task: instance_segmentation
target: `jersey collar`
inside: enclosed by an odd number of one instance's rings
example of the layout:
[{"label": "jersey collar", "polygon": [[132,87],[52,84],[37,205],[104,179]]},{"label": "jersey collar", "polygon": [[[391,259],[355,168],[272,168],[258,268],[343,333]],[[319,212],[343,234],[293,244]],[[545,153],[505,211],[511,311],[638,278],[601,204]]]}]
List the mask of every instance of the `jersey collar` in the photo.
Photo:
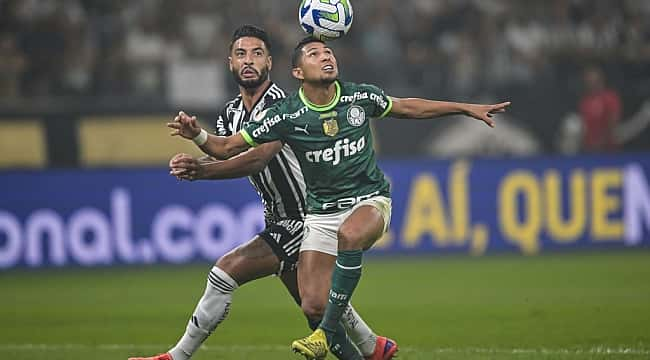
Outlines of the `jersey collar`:
[{"label": "jersey collar", "polygon": [[338,80],[333,83],[335,83],[336,93],[333,99],[328,104],[324,105],[318,105],[311,103],[304,94],[303,86],[299,88],[299,96],[301,100],[304,104],[306,106],[310,109],[315,111],[320,112],[328,111],[334,108],[339,101],[341,94],[341,90],[340,85]]},{"label": "jersey collar", "polygon": [[[264,101],[267,96],[268,96],[270,91],[274,84],[271,80],[266,88],[258,99],[252,106],[250,113],[252,113],[260,103],[260,102]],[[243,96],[241,99],[241,105],[243,110],[248,113],[248,111],[244,105],[243,100]],[[240,96],[241,98],[241,93]]]}]

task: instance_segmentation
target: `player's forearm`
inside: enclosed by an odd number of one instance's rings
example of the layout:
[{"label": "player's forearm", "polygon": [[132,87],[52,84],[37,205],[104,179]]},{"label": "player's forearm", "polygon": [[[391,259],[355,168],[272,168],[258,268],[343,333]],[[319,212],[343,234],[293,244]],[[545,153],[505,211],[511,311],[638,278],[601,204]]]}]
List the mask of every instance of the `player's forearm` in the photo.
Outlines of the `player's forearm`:
[{"label": "player's forearm", "polygon": [[206,155],[205,155],[196,159],[197,161],[200,165],[213,163],[218,160],[212,156]]},{"label": "player's forearm", "polygon": [[238,178],[255,174],[260,172],[266,164],[266,159],[260,157],[252,151],[247,152],[233,157],[227,160],[205,163],[201,164],[200,179],[227,179]]},{"label": "player's forearm", "polygon": [[415,119],[429,119],[447,115],[460,114],[467,114],[469,104],[446,101],[440,101],[415,98],[394,99],[390,115],[395,117]]},{"label": "player's forearm", "polygon": [[234,141],[232,141],[232,137],[226,137],[214,135],[209,134],[206,143],[198,146],[204,153],[213,157],[219,160],[224,160],[228,159],[233,156],[238,154],[246,149],[241,147],[236,146]]},{"label": "player's forearm", "polygon": [[467,104],[463,103],[430,100],[417,98],[406,98],[404,99],[400,99],[398,104],[394,103],[391,115],[399,117],[419,119],[428,119],[448,115],[459,114],[463,114],[467,113]]}]

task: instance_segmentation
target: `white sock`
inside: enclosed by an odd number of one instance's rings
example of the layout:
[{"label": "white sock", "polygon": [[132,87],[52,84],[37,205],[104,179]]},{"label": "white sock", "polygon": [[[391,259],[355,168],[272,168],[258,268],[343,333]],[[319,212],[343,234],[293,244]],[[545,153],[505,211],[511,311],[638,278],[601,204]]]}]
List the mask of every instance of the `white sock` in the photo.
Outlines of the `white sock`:
[{"label": "white sock", "polygon": [[169,352],[174,360],[189,360],[194,353],[207,338],[228,315],[230,308],[232,293],[239,285],[225,272],[216,266],[214,266],[208,275],[208,279],[205,292],[199,301],[187,326],[185,333],[178,342]]},{"label": "white sock", "polygon": [[369,356],[373,354],[375,349],[377,337],[352,306],[352,304],[348,304],[348,305],[341,320],[346,330],[352,341],[358,348],[361,352],[363,356]]}]

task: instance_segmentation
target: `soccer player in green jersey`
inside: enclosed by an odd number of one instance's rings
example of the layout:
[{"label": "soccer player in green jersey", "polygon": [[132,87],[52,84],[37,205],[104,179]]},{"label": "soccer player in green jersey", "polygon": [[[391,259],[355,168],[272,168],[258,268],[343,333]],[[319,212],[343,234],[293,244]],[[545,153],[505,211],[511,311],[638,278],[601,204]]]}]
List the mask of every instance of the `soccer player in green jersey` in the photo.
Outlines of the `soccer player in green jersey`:
[{"label": "soccer player in green jersey", "polygon": [[[464,114],[494,127],[493,114],[505,111],[510,102],[490,105],[436,101],[417,98],[398,98],[386,96],[377,86],[339,81],[337,62],[332,49],[320,40],[305,38],[297,45],[292,56],[293,76],[302,83],[299,91],[278,102],[275,106],[262,113],[237,134],[227,137],[209,135],[197,125],[196,119],[181,112],[168,126],[173,129],[172,134],[191,139],[206,153],[222,158],[228,158],[258,144],[280,140],[290,145],[296,154],[304,175],[307,188],[307,215],[305,219],[306,234],[301,247],[298,270],[298,279],[303,311],[311,318],[322,315],[322,322],[311,336],[292,342],[292,349],[310,359],[324,359],[331,345],[337,343],[336,339],[346,335],[339,322],[361,275],[363,250],[370,248],[388,228],[391,211],[389,184],[376,163],[369,120],[388,116],[396,118],[429,119],[451,114]],[[328,253],[336,256],[333,272],[327,276],[322,272],[330,269],[326,257]]]}]

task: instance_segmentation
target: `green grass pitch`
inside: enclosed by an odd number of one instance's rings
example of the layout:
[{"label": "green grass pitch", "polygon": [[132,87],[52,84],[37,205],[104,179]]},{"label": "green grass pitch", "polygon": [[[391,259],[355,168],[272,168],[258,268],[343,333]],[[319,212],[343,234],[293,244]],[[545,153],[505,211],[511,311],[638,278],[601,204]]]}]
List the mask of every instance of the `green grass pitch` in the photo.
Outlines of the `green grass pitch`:
[{"label": "green grass pitch", "polygon": [[[370,258],[365,262],[363,276],[352,302],[376,332],[395,338],[401,346],[400,359],[646,359],[650,358],[650,251],[618,253],[555,254],[536,257],[494,256],[480,258],[458,257],[439,257]],[[181,334],[192,310],[205,285],[209,264],[199,266],[24,270],[0,272],[0,358],[17,360],[28,359],[68,360],[73,359],[125,359],[132,355],[150,355],[167,350]],[[236,292],[230,316],[215,332],[193,359],[302,359],[288,351],[291,340],[310,333],[299,310],[290,300],[278,279],[268,278],[244,286]]]}]

